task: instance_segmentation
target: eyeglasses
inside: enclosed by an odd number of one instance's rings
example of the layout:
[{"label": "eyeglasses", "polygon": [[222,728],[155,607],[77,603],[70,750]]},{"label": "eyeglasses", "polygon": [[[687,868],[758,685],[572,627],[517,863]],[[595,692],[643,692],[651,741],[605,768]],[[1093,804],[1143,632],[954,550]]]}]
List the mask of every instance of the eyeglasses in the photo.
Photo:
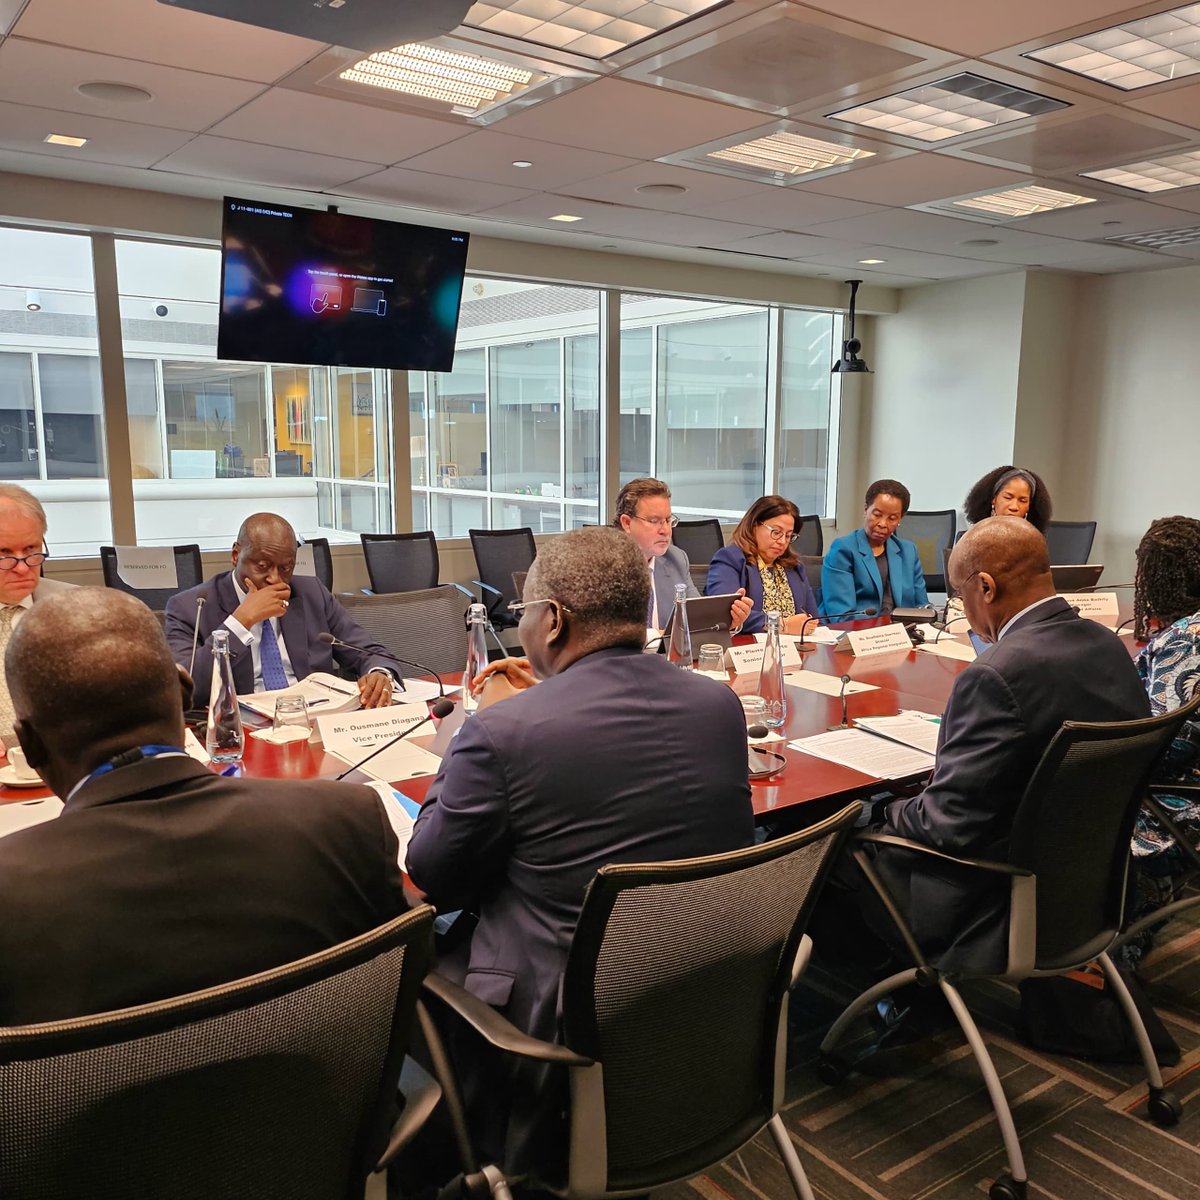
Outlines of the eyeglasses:
[{"label": "eyeglasses", "polygon": [[645,517],[633,514],[633,518],[644,522],[657,529],[674,528],[679,524],[679,517],[673,514],[668,517]]},{"label": "eyeglasses", "polygon": [[0,557],[0,571],[13,571],[19,563],[24,563],[31,569],[38,567],[50,556],[46,553],[40,552],[20,557],[14,556],[6,556]]},{"label": "eyeglasses", "polygon": [[794,543],[800,536],[799,532],[788,532],[782,528],[769,526],[764,524],[763,527],[771,539],[777,541],[785,540],[789,543]]},{"label": "eyeglasses", "polygon": [[561,611],[569,614],[573,611],[552,598],[543,598],[527,601],[517,601],[511,602],[506,606],[509,612],[519,616],[523,614],[524,610],[531,605],[547,603],[558,605]]}]

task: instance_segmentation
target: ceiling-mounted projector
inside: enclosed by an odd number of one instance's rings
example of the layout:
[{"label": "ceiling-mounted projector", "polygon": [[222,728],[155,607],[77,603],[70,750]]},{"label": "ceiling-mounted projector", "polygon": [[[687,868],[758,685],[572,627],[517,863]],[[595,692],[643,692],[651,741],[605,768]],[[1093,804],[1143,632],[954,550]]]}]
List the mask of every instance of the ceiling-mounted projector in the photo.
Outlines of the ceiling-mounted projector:
[{"label": "ceiling-mounted projector", "polygon": [[461,24],[474,0],[158,0],[163,4],[369,53],[446,34]]}]

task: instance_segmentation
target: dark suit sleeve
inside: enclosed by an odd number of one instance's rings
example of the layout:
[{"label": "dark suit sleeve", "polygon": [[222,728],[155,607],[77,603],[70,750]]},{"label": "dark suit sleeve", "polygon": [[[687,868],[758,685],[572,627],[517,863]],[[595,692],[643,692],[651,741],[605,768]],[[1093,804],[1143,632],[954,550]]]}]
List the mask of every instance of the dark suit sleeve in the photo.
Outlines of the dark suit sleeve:
[{"label": "dark suit sleeve", "polygon": [[804,612],[811,616],[818,615],[818,604],[812,587],[803,563],[798,563],[794,569],[797,579],[792,585],[793,594],[798,612]]},{"label": "dark suit sleeve", "polygon": [[403,672],[400,664],[382,645],[372,640],[368,633],[355,621],[331,593],[321,584],[320,588],[324,607],[324,628],[340,641],[349,645],[332,647],[334,657],[339,665],[353,672],[359,679],[373,669],[383,669],[400,678]]},{"label": "dark suit sleeve", "polygon": [[[734,593],[743,588],[749,592],[746,576],[746,561],[744,553],[737,546],[727,546],[718,551],[710,563],[705,586],[706,595],[717,595]],[[764,627],[765,618],[760,605],[755,605],[739,631],[745,634],[756,633]]]},{"label": "dark suit sleeve", "polygon": [[[222,612],[215,582],[211,581],[203,587],[176,594],[167,601],[165,629],[168,644],[176,663],[185,669],[191,667],[194,686],[192,704],[198,707],[207,706],[210,697],[212,674],[212,631],[224,627],[225,616]],[[248,645],[231,633],[229,639],[229,653],[239,691],[249,691],[252,685],[247,682],[253,674],[249,662],[239,670],[242,659],[251,660],[252,653]],[[198,617],[201,627],[193,664],[192,643]],[[203,593],[206,603],[198,613],[197,600]]]},{"label": "dark suit sleeve", "polygon": [[1027,780],[1030,757],[1025,728],[1018,706],[1004,679],[987,664],[976,664],[959,675],[944,715],[936,766],[930,783],[919,795],[890,805],[885,833],[894,833],[955,855],[984,856],[1005,837]]},{"label": "dark suit sleeve", "polygon": [[853,567],[853,551],[849,539],[838,539],[830,548],[825,557],[822,569],[822,594],[821,615],[832,615],[857,609],[856,590]]},{"label": "dark suit sleeve", "polygon": [[407,870],[411,879],[438,909],[449,911],[467,906],[487,885],[494,873],[507,861],[511,839],[505,772],[481,713],[468,721],[454,740],[415,823],[407,853]]}]

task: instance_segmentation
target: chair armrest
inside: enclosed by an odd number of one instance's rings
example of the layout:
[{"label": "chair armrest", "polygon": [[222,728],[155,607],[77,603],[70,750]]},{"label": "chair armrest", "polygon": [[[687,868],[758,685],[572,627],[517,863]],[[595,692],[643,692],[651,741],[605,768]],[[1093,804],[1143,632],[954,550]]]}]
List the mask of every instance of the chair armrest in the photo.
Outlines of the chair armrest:
[{"label": "chair armrest", "polygon": [[371,596],[376,594],[371,588],[365,587],[358,589],[362,595]]},{"label": "chair armrest", "polygon": [[808,966],[813,947],[812,939],[808,934],[804,934],[801,938],[793,965],[789,988],[794,988]]},{"label": "chair armrest", "polygon": [[856,842],[888,845],[909,850],[955,864],[990,872],[1012,876],[1030,876],[1032,872],[1010,864],[986,860],[970,859],[949,855],[923,844],[892,835],[868,833],[862,833],[855,836]]},{"label": "chair armrest", "polygon": [[500,1015],[496,1010],[458,985],[435,972],[429,972],[423,982],[423,989],[445,1004],[491,1044],[501,1050],[535,1060],[574,1066],[592,1066],[593,1060],[577,1054],[566,1047],[537,1039],[523,1033]]},{"label": "chair armrest", "polygon": [[404,1106],[391,1130],[388,1144],[374,1170],[378,1172],[386,1168],[389,1164],[423,1127],[442,1098],[442,1088],[413,1058],[405,1056],[397,1089],[404,1098]]},{"label": "chair armrest", "polygon": [[463,595],[474,601],[475,599],[474,594],[465,585],[452,581],[448,585],[458,590]]},{"label": "chair armrest", "polygon": [[502,597],[503,593],[499,590],[477,579],[472,579],[471,582],[483,590],[488,592],[497,597]]},{"label": "chair armrest", "polygon": [[1200,797],[1200,784],[1176,783],[1178,784],[1154,784],[1149,786],[1147,790],[1150,796],[1167,796],[1171,795]]}]

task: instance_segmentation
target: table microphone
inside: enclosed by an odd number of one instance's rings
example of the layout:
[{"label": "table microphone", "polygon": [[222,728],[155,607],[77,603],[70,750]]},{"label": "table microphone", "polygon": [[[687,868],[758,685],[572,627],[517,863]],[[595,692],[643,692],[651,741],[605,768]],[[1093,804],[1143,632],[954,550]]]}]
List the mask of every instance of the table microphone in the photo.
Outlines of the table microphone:
[{"label": "table microphone", "polygon": [[396,744],[414,731],[435,718],[441,721],[454,710],[453,702],[440,696],[437,700],[433,701],[429,713],[423,718],[380,745],[364,758],[335,777],[335,781],[340,781],[348,774],[360,768],[378,754]]},{"label": "table microphone", "polygon": [[850,724],[848,720],[846,688],[851,682],[851,678],[847,673],[841,676],[841,685],[840,697],[842,709],[842,719],[841,724],[829,727],[830,731],[851,728]]},{"label": "table microphone", "polygon": [[940,638],[946,631],[953,624],[968,620],[966,614],[954,617],[942,624],[935,635],[932,644],[936,645]]},{"label": "table microphone", "polygon": [[201,611],[207,600],[207,594],[202,594],[197,598],[194,619],[194,631],[188,672],[189,676],[193,676],[194,663],[197,652],[200,624]]},{"label": "table microphone", "polygon": [[[421,663],[392,654],[392,658],[401,663],[415,667],[425,674],[432,676],[437,680],[439,687],[439,697],[445,697],[445,685],[439,673]],[[361,653],[361,647],[353,646],[339,639],[327,632],[318,633],[318,639],[326,644],[339,646],[356,651]],[[400,691],[406,691],[402,678],[398,682]]]},{"label": "table microphone", "polygon": [[[748,743],[748,766],[750,779],[766,779],[779,773],[787,763],[784,756],[773,751],[760,749],[752,743]],[[755,724],[747,728],[748,738],[764,738],[769,732],[768,727],[763,724]]]},{"label": "table microphone", "polygon": [[1114,590],[1129,589],[1137,587],[1134,582],[1127,583],[1105,584],[1101,583],[1074,590],[1079,593],[1104,592]]},{"label": "table microphone", "polygon": [[833,622],[860,617],[873,617],[877,615],[877,609],[873,607],[869,607],[828,616],[809,616],[802,625],[800,635],[801,640],[795,644],[798,651],[804,653],[812,651],[816,648],[817,643],[804,641],[807,629],[810,623]]}]

